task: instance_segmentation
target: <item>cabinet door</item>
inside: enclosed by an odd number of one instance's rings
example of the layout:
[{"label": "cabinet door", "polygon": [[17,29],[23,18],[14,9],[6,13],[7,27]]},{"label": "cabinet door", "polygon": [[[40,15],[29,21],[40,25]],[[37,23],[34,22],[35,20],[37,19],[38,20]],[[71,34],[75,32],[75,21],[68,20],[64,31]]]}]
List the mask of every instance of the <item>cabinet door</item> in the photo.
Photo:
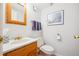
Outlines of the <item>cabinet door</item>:
[{"label": "cabinet door", "polygon": [[[36,49],[37,49],[37,43],[35,42],[15,50],[17,50],[12,51],[5,54],[3,54],[8,56],[29,56],[30,55],[30,52],[35,51],[35,53],[33,53],[33,55],[37,53],[37,50]],[[32,55],[32,53],[31,54]],[[36,51],[35,50],[36,50]]]},{"label": "cabinet door", "polygon": [[37,56],[37,49],[35,49],[29,53],[28,56]]}]

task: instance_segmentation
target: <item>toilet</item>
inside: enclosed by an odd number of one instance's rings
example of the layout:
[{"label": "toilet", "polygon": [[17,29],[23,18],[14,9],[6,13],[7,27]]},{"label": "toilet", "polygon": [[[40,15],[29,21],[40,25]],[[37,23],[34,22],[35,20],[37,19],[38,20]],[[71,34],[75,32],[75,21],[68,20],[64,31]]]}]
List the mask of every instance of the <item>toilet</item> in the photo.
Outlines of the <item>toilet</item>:
[{"label": "toilet", "polygon": [[40,37],[41,38],[36,38],[38,39],[37,44],[38,48],[44,53],[49,56],[53,55],[55,51],[53,47],[44,43],[43,39]]}]

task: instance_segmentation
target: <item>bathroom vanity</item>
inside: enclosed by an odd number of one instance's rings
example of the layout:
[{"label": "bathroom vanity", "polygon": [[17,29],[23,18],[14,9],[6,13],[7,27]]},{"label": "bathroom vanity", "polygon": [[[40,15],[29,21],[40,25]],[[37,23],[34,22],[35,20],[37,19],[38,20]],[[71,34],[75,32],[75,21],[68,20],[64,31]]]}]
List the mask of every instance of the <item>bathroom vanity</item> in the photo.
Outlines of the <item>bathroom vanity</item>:
[{"label": "bathroom vanity", "polygon": [[[26,38],[26,40],[24,39],[25,40],[21,40],[17,42],[13,42],[3,46],[3,55],[6,56],[36,56],[37,54],[37,39]],[[10,45],[9,46],[9,44],[10,44]],[[8,46],[7,47],[7,45],[8,45]]]}]

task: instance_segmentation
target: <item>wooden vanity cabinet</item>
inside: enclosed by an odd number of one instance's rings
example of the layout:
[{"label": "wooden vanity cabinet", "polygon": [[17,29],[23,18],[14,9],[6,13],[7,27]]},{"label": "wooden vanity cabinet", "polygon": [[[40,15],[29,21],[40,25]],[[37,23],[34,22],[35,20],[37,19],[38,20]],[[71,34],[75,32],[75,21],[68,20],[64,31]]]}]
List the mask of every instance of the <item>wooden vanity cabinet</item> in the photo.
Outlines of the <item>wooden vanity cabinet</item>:
[{"label": "wooden vanity cabinet", "polygon": [[27,45],[14,50],[6,53],[2,55],[7,56],[36,56],[37,54],[37,42],[33,42],[33,43]]}]

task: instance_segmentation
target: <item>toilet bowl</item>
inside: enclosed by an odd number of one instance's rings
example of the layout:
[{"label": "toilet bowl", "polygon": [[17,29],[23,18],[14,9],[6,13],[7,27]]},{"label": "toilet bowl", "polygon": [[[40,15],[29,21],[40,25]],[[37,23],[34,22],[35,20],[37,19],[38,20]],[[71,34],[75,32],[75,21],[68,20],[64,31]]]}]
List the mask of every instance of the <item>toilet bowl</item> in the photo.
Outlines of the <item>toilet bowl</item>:
[{"label": "toilet bowl", "polygon": [[53,55],[55,50],[54,49],[52,46],[45,44],[44,43],[44,42],[42,38],[38,38],[37,44],[39,49],[44,53],[47,55]]},{"label": "toilet bowl", "polygon": [[54,53],[54,48],[49,45],[44,45],[40,47],[40,50],[46,54],[49,55],[53,55]]}]

